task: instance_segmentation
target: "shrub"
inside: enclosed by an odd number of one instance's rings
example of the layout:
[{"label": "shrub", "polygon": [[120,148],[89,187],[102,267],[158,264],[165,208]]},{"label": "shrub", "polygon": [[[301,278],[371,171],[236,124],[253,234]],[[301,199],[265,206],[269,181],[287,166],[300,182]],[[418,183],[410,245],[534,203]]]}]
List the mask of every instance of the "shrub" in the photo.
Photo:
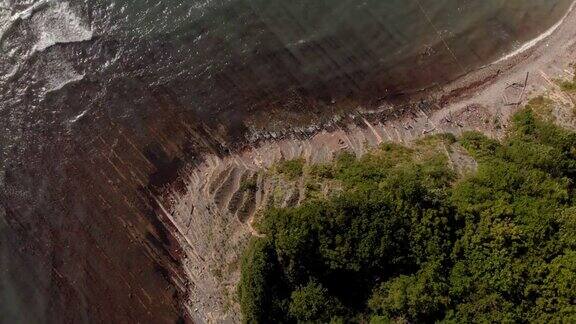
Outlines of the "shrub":
[{"label": "shrub", "polygon": [[[539,119],[530,108],[515,115],[508,138],[500,142],[474,132],[466,133],[458,140],[478,162],[478,172],[460,180],[448,167],[446,158],[431,147],[437,138],[424,143],[432,153],[422,155],[415,149],[388,144],[359,159],[350,154],[343,154],[332,164],[311,172],[319,179],[342,182],[343,191],[337,195],[305,202],[300,206],[266,211],[258,227],[267,237],[256,239],[245,253],[239,290],[241,307],[246,323],[289,322],[367,322],[374,323],[435,322],[569,322],[576,319],[576,206],[574,202],[574,184],[576,173],[576,134]],[[304,165],[286,167],[301,171]],[[451,138],[441,138],[440,145]]]},{"label": "shrub", "polygon": [[304,161],[303,159],[294,159],[296,160],[281,161],[276,167],[277,172],[286,176],[290,180],[295,180],[303,175]]}]

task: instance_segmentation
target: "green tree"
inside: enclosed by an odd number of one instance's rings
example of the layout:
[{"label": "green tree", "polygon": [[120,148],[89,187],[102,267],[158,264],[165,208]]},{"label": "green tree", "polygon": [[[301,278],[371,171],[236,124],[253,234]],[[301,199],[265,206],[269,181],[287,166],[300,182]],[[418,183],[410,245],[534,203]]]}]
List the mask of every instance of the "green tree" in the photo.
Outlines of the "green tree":
[{"label": "green tree", "polygon": [[270,323],[275,322],[279,323],[284,322],[284,315],[287,307],[283,293],[286,292],[277,263],[275,252],[269,240],[263,239],[257,239],[252,241],[245,254],[242,261],[242,274],[238,290],[239,299],[242,313],[244,317],[244,322],[249,323]]},{"label": "green tree", "polygon": [[[452,145],[455,139],[448,137],[430,138],[411,148],[387,144],[359,159],[351,154],[343,154],[333,164],[311,169],[315,179],[341,182],[343,191],[338,195],[310,200],[297,207],[267,210],[257,228],[267,236],[253,241],[244,256],[239,291],[240,302],[245,321],[251,323],[312,322],[360,322],[383,323],[432,322],[576,322],[576,208],[574,193],[576,177],[576,134],[537,118],[529,108],[515,115],[508,137],[500,142],[474,132],[465,133],[458,141],[479,164],[475,173],[458,179],[448,166],[444,148],[436,155],[433,144]],[[425,152],[417,145],[428,145]]]},{"label": "green tree", "polygon": [[329,294],[326,288],[316,281],[312,280],[305,286],[299,288],[291,293],[291,302],[289,308],[289,313],[300,322],[322,322],[326,323],[336,316],[343,314],[344,308],[338,300]]},{"label": "green tree", "polygon": [[369,305],[374,314],[387,318],[404,319],[410,322],[417,321],[429,321],[442,319],[444,312],[449,307],[450,299],[448,295],[449,287],[446,279],[441,276],[442,266],[437,262],[430,262],[414,275],[402,275],[394,278],[384,283],[378,288],[377,288],[369,301]]}]

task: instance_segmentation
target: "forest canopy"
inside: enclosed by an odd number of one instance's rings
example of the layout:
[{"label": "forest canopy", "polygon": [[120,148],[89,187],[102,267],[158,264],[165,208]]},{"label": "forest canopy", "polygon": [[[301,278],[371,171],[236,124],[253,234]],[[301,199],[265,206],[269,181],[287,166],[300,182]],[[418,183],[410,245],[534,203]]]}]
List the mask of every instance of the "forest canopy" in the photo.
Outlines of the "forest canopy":
[{"label": "forest canopy", "polygon": [[435,138],[443,145],[461,145],[477,163],[476,170],[463,175],[456,172],[445,154],[438,152],[421,159],[415,149],[388,143],[360,159],[345,153],[332,164],[319,167],[313,173],[320,178],[341,183],[343,188],[338,194],[308,200],[296,207],[266,210],[256,226],[263,236],[253,239],[244,255],[238,294],[244,321],[248,323],[345,322],[382,323],[423,322],[576,322],[576,206],[574,198],[574,182],[576,175],[576,134],[536,118],[534,112],[528,108],[515,115],[508,138],[498,142],[476,132],[465,133],[457,139],[447,135]]}]

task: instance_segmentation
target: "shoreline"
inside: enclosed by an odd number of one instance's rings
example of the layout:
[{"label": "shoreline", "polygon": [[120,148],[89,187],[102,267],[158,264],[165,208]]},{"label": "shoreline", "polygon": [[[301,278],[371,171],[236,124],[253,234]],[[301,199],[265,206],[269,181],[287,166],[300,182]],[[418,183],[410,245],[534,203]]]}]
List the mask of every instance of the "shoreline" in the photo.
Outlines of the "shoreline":
[{"label": "shoreline", "polygon": [[[239,319],[239,310],[226,298],[233,291],[239,276],[237,268],[219,279],[213,272],[224,264],[235,264],[244,245],[254,232],[251,225],[254,215],[274,190],[274,184],[260,173],[279,161],[303,158],[312,164],[330,161],[337,153],[348,150],[359,156],[383,142],[409,143],[424,136],[441,133],[450,133],[458,135],[467,130],[475,130],[499,139],[506,135],[507,123],[511,115],[530,99],[547,92],[560,90],[553,80],[571,77],[570,64],[576,61],[576,1],[564,18],[550,30],[501,59],[480,69],[471,72],[436,90],[416,95],[404,105],[396,106],[385,104],[375,109],[357,107],[338,117],[334,116],[325,124],[311,124],[307,127],[294,127],[284,130],[259,130],[253,127],[244,144],[223,155],[208,154],[181,175],[186,182],[183,187],[166,191],[164,198],[173,222],[179,226],[179,240],[182,244],[184,253],[183,266],[190,282],[186,307],[194,322],[233,322]],[[253,178],[259,188],[254,197],[250,198],[240,192],[241,182]],[[286,201],[302,201],[302,193],[294,192]],[[240,215],[238,208],[246,205],[250,211],[248,215]],[[556,96],[563,97],[559,91]]]},{"label": "shoreline", "polygon": [[[385,115],[392,109],[408,110],[415,107],[423,101],[428,105],[439,106],[442,110],[448,105],[458,105],[459,101],[464,102],[486,87],[503,79],[509,79],[514,70],[533,63],[520,60],[534,60],[536,55],[542,55],[543,45],[563,27],[570,18],[576,22],[576,0],[571,4],[566,13],[558,22],[539,35],[492,62],[472,70],[468,73],[457,76],[452,80],[440,85],[434,84],[422,89],[408,92],[400,95],[398,99],[384,100],[382,104],[376,106],[364,105],[352,101],[355,108],[334,109],[323,116],[309,122],[296,122],[297,126],[292,125],[280,128],[267,125],[258,119],[268,120],[269,116],[260,116],[256,114],[247,120],[247,125],[250,131],[238,145],[231,144],[233,154],[237,153],[270,140],[279,140],[292,137],[303,139],[312,136],[326,129],[331,129],[334,125],[355,115],[359,115],[365,118]],[[392,118],[398,118],[397,114]],[[576,36],[576,27],[574,32]]]},{"label": "shoreline", "polygon": [[555,24],[547,30],[535,38],[525,43],[515,50],[510,53],[504,55],[499,59],[492,63],[488,64],[489,65],[497,64],[503,62],[523,53],[538,45],[540,42],[545,40],[553,34],[554,34],[559,27],[563,25],[565,21],[570,15],[573,11],[576,5],[576,1],[573,1],[565,15]]}]

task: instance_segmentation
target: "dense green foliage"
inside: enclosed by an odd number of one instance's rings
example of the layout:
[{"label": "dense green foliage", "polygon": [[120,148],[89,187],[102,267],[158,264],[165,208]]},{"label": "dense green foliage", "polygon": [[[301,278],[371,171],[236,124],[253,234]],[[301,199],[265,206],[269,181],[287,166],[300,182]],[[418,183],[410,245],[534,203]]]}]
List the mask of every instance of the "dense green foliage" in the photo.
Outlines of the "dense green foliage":
[{"label": "dense green foliage", "polygon": [[478,133],[466,133],[458,141],[478,162],[477,172],[459,179],[449,166],[445,154],[430,154],[425,159],[413,149],[388,144],[358,160],[350,155],[342,155],[333,165],[317,167],[315,175],[342,182],[343,192],[332,197],[311,200],[298,207],[268,210],[258,225],[265,237],[254,239],[243,259],[239,298],[245,321],[249,323],[316,322],[463,322],[576,322],[576,206],[574,202],[573,182],[576,176],[576,134],[539,120],[528,109],[516,114],[510,136],[503,142],[494,141]]},{"label": "dense green foliage", "polygon": [[297,159],[293,160],[284,161],[280,162],[276,167],[278,173],[286,176],[289,180],[293,180],[303,175],[304,159]]}]

